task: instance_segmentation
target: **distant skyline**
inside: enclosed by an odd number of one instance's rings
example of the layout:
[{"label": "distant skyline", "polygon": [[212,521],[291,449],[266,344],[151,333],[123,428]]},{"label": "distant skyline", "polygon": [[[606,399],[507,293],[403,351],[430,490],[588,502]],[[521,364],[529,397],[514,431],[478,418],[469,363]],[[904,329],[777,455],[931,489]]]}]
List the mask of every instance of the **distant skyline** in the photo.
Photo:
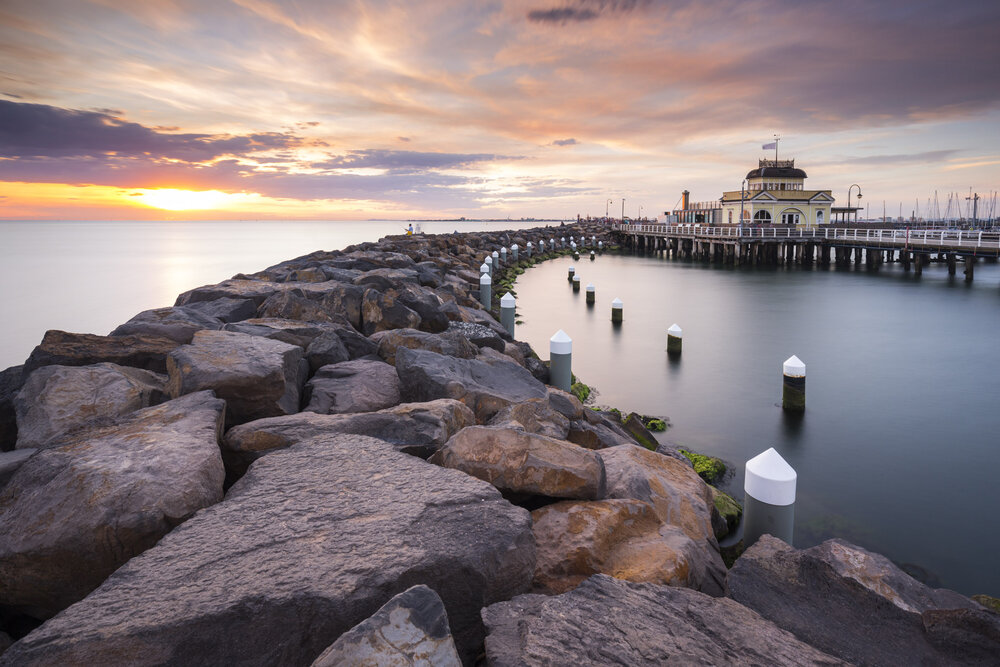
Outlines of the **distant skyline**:
[{"label": "distant skyline", "polygon": [[980,216],[1000,186],[1000,5],[996,0],[793,1],[503,0],[492,2],[334,2],[298,0],[5,0],[0,6],[0,219],[301,219],[575,217],[606,213],[654,217],[676,207],[685,188],[694,202],[716,199],[772,152],[760,148],[780,134],[779,158],[793,158],[808,174],[806,188],[831,189],[840,207],[856,182],[872,216],[921,213],[936,194],[942,214],[952,192],[965,213],[970,188],[982,196]]}]

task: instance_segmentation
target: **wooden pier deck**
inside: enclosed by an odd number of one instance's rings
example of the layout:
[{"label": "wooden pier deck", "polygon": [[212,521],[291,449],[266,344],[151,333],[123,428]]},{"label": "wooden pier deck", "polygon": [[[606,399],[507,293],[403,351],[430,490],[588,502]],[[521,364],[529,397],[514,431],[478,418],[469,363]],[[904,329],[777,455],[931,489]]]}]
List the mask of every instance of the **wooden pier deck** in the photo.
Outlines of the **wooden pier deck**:
[{"label": "wooden pier deck", "polygon": [[946,263],[950,274],[954,275],[958,259],[963,261],[966,281],[972,281],[977,260],[996,261],[1000,254],[1000,232],[975,230],[907,229],[864,229],[823,227],[803,228],[627,224],[613,224],[613,230],[624,245],[637,249],[664,252],[671,256],[732,264],[844,264],[865,262],[869,267],[876,268],[883,263],[899,261],[907,271],[912,269],[919,274],[932,260]]}]

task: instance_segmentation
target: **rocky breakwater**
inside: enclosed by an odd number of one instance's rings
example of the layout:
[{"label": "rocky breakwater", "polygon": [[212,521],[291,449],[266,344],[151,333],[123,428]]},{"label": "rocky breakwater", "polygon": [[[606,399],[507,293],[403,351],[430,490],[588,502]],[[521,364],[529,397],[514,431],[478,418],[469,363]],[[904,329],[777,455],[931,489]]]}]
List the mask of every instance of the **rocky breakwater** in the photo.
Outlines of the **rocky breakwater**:
[{"label": "rocky breakwater", "polygon": [[[909,664],[975,663],[1000,653],[999,617],[958,594],[925,588],[879,557],[842,542],[803,552],[768,539],[748,550],[728,573],[719,554],[713,493],[685,459],[646,450],[616,415],[585,408],[576,397],[549,386],[547,368],[528,345],[512,339],[496,320],[499,292],[489,310],[478,305],[478,268],[488,251],[558,237],[607,237],[597,224],[553,229],[390,238],[333,252],[319,252],[180,295],[174,306],[141,313],[106,336],[50,331],[24,364],[0,375],[0,664],[289,664],[635,664],[653,662],[732,664],[891,664],[894,654]],[[546,256],[499,267],[494,284],[511,285],[515,275]]]}]

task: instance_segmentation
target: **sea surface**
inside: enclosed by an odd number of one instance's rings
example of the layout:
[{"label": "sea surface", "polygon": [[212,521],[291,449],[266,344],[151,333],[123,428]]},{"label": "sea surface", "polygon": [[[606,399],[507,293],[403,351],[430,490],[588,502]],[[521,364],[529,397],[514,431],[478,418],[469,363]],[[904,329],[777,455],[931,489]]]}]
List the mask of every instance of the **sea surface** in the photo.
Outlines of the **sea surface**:
[{"label": "sea surface", "polygon": [[[574,339],[574,373],[599,391],[594,403],[669,418],[674,426],[659,437],[734,463],[728,490],[742,499],[742,462],[772,446],[798,471],[795,544],[804,548],[836,535],[882,553],[936,584],[967,593],[1000,594],[998,509],[1000,500],[1000,265],[978,265],[971,286],[935,264],[918,278],[893,265],[871,274],[863,270],[722,268],[662,258],[605,254],[593,261],[562,258],[529,269],[517,282],[518,338],[530,342],[542,358],[548,358],[548,339],[561,327]],[[105,334],[142,310],[171,305],[179,293],[322,249],[331,250],[401,232],[407,224],[396,220],[361,222],[0,222],[0,310],[3,314],[0,369],[22,363],[47,329]],[[791,419],[780,409],[781,363],[794,353],[807,365],[807,409],[802,419]],[[537,227],[544,222],[421,222],[429,233]],[[584,283],[595,283],[598,304],[588,309],[583,291],[573,294],[565,275],[573,263]],[[666,329],[675,322],[685,331],[681,360],[672,363],[665,354]],[[610,301],[617,296],[624,301],[624,324],[616,329],[610,322]]]},{"label": "sea surface", "polygon": [[[794,546],[807,547],[837,536],[884,554],[932,583],[968,594],[983,593],[1000,596],[1000,518],[1000,265],[979,263],[971,286],[960,275],[949,279],[945,266],[928,266],[919,278],[893,264],[871,274],[864,269],[724,268],[654,256],[602,256],[593,261],[562,258],[529,269],[517,280],[518,339],[528,341],[543,359],[548,357],[549,338],[561,328],[573,339],[573,370],[579,379],[600,391],[594,403],[671,419],[673,427],[658,438],[730,461],[735,472],[726,487],[742,501],[744,461],[773,446],[798,473]],[[802,418],[791,418],[780,409],[783,361],[795,354],[806,364],[806,410]],[[683,352],[676,362],[665,355],[666,331],[675,322],[683,331]],[[586,306],[584,289],[574,294],[566,274],[573,264],[583,286],[595,284],[596,306]],[[624,303],[622,327],[611,324],[611,301],[618,296]]]},{"label": "sea surface", "polygon": [[[0,222],[0,311],[3,323],[0,339],[0,369],[23,363],[48,329],[104,335],[143,310],[173,305],[178,294],[199,286],[217,283],[239,273],[253,273],[278,263],[319,250],[332,250],[405,232],[407,221],[326,222],[322,221],[46,222]],[[544,222],[476,221],[415,222],[427,233],[488,231],[545,226]]]}]

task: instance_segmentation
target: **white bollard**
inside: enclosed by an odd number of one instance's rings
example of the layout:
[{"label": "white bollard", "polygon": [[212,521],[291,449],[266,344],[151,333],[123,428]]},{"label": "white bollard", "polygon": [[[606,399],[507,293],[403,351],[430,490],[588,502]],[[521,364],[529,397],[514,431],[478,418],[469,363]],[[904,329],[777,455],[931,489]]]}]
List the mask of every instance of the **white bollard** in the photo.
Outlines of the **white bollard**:
[{"label": "white bollard", "polygon": [[598,242],[598,250],[603,252],[603,241],[599,241],[601,242]]},{"label": "white bollard", "polygon": [[491,278],[489,274],[483,274],[480,278],[480,302],[487,311],[491,309],[492,290],[491,286],[492,282]]},{"label": "white bollard", "polygon": [[489,275],[490,271],[490,265],[484,262],[480,267],[480,274],[482,275],[484,274]]},{"label": "white bollard", "polygon": [[568,269],[568,281],[572,282],[574,278],[575,274],[575,267],[571,265]]},{"label": "white bollard", "polygon": [[544,253],[546,250],[546,244],[544,240],[539,241],[539,252]]},{"label": "white bollard", "polygon": [[593,261],[595,260],[595,254],[594,250],[591,250],[590,255],[590,260]]},{"label": "white bollard", "polygon": [[675,322],[667,331],[666,349],[669,354],[680,354],[682,350],[682,330]]},{"label": "white bollard", "polygon": [[744,530],[743,537],[744,547],[749,549],[763,534],[769,534],[792,545],[797,475],[795,471],[773,448],[769,449],[746,462],[745,469]]},{"label": "white bollard", "polygon": [[565,248],[566,246],[566,239],[565,237],[561,237],[560,242],[562,248]]},{"label": "white bollard", "polygon": [[579,292],[581,283],[580,276],[574,274],[572,285],[574,292]]},{"label": "white bollard", "polygon": [[569,393],[572,383],[571,359],[572,355],[572,339],[561,329],[550,338],[550,383],[554,386]]},{"label": "white bollard", "polygon": [[621,324],[623,317],[622,313],[623,309],[623,303],[619,298],[615,298],[612,302],[612,314],[611,318],[613,324]]},{"label": "white bollard", "polygon": [[591,246],[593,246],[597,244],[596,236],[592,236],[591,239]]},{"label": "white bollard", "polygon": [[508,251],[506,247],[502,247],[500,250],[500,258],[502,266],[507,264],[507,257]]},{"label": "white bollard", "polygon": [[586,303],[588,306],[592,306],[595,304],[596,296],[596,291],[595,286],[590,282],[586,287]]},{"label": "white bollard", "polygon": [[785,410],[800,412],[805,410],[805,393],[806,371],[805,365],[797,356],[793,355],[783,363],[783,389],[782,406]]},{"label": "white bollard", "polygon": [[501,268],[500,257],[499,253],[497,251],[493,251],[492,256],[493,262],[493,266],[496,270]]},{"label": "white bollard", "polygon": [[532,256],[533,244],[533,243],[529,241],[526,245],[526,257],[530,258]]},{"label": "white bollard", "polygon": [[519,245],[515,243],[511,247],[512,261],[515,263],[519,261]]},{"label": "white bollard", "polygon": [[487,255],[483,263],[488,267],[489,271],[488,272],[490,276],[492,276],[494,267],[492,257],[489,255]]},{"label": "white bollard", "polygon": [[515,313],[516,301],[514,296],[509,291],[500,299],[500,306],[501,324],[513,338],[515,334]]}]

